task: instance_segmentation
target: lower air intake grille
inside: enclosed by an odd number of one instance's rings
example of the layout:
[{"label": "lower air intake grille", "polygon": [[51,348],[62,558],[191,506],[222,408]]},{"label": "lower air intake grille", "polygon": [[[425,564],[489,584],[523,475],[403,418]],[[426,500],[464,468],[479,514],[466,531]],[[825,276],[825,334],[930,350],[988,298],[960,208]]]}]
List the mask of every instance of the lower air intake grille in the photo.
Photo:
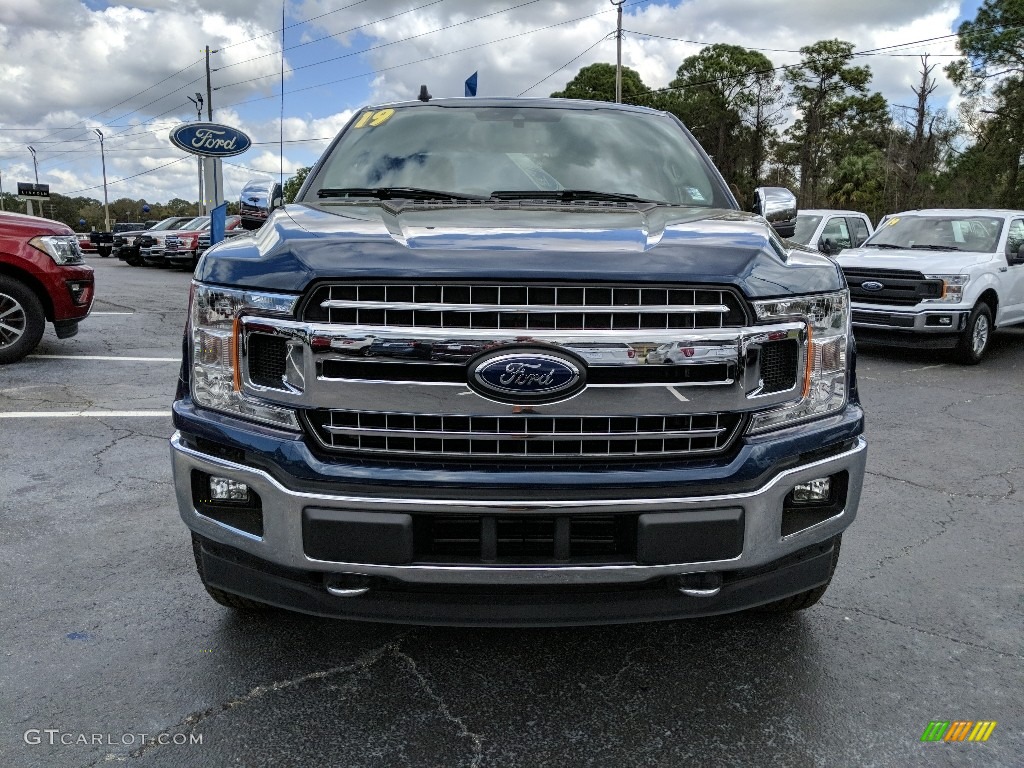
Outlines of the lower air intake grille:
[{"label": "lower air intake grille", "polygon": [[497,516],[451,515],[447,516],[420,516],[415,520],[414,543],[417,562],[475,563],[480,562],[520,563],[543,562],[636,562],[636,515]]}]

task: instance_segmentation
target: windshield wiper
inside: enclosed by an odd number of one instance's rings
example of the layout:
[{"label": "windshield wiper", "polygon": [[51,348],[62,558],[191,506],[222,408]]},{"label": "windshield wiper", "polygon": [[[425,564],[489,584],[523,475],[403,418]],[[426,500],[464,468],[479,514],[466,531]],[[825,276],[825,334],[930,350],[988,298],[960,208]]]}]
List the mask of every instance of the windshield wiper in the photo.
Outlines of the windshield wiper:
[{"label": "windshield wiper", "polygon": [[634,194],[575,189],[563,189],[561,190],[497,190],[491,193],[491,198],[501,200],[557,200],[562,202],[583,201],[603,201],[665,204],[664,201],[649,200],[641,198]]},{"label": "windshield wiper", "polygon": [[918,249],[942,251],[960,251],[961,249],[955,246],[940,245],[934,244],[915,244],[909,247],[912,249]]},{"label": "windshield wiper", "polygon": [[346,197],[351,198],[370,197],[382,200],[410,199],[415,200],[485,200],[483,196],[468,195],[451,192],[411,187],[379,187],[375,188],[356,187],[352,188],[323,188],[317,191],[318,198],[327,198]]},{"label": "windshield wiper", "polygon": [[892,249],[902,249],[902,246],[892,244],[884,243],[867,243],[862,247],[869,248]]}]

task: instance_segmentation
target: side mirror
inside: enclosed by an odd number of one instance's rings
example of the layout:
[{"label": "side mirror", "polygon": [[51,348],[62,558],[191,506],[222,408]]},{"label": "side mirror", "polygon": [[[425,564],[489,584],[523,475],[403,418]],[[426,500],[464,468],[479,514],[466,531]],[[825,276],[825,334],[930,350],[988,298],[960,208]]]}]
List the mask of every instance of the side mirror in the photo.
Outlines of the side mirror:
[{"label": "side mirror", "polygon": [[780,237],[789,238],[795,234],[796,219],[798,210],[796,196],[788,189],[781,187],[760,187],[755,190],[755,200],[752,210],[766,219]]},{"label": "side mirror", "polygon": [[833,243],[828,239],[823,237],[818,240],[818,250],[826,255],[831,255],[833,252]]},{"label": "side mirror", "polygon": [[272,198],[270,205],[270,210],[272,211],[283,206],[283,198],[279,196]]}]

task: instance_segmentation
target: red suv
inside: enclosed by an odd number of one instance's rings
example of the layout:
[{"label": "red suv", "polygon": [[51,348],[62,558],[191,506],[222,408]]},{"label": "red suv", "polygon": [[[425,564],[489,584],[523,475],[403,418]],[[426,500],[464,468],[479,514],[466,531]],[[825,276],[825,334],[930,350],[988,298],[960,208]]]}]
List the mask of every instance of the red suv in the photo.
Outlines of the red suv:
[{"label": "red suv", "polygon": [[47,320],[51,321],[59,339],[74,336],[78,330],[78,323],[89,314],[94,296],[94,270],[84,264],[77,236],[70,228],[56,221],[13,213],[0,213],[0,364],[15,362],[31,352],[39,343]]}]

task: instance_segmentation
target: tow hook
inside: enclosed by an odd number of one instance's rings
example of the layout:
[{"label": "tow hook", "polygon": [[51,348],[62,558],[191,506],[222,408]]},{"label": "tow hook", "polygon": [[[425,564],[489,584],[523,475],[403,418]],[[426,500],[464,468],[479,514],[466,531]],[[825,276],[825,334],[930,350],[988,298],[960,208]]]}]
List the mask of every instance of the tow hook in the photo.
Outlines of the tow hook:
[{"label": "tow hook", "polygon": [[707,598],[714,597],[720,592],[723,581],[721,573],[713,572],[681,574],[676,579],[676,586],[679,592],[690,597]]},{"label": "tow hook", "polygon": [[333,596],[346,598],[357,597],[367,593],[370,589],[370,581],[367,577],[357,574],[332,574],[325,579],[326,590]]}]

